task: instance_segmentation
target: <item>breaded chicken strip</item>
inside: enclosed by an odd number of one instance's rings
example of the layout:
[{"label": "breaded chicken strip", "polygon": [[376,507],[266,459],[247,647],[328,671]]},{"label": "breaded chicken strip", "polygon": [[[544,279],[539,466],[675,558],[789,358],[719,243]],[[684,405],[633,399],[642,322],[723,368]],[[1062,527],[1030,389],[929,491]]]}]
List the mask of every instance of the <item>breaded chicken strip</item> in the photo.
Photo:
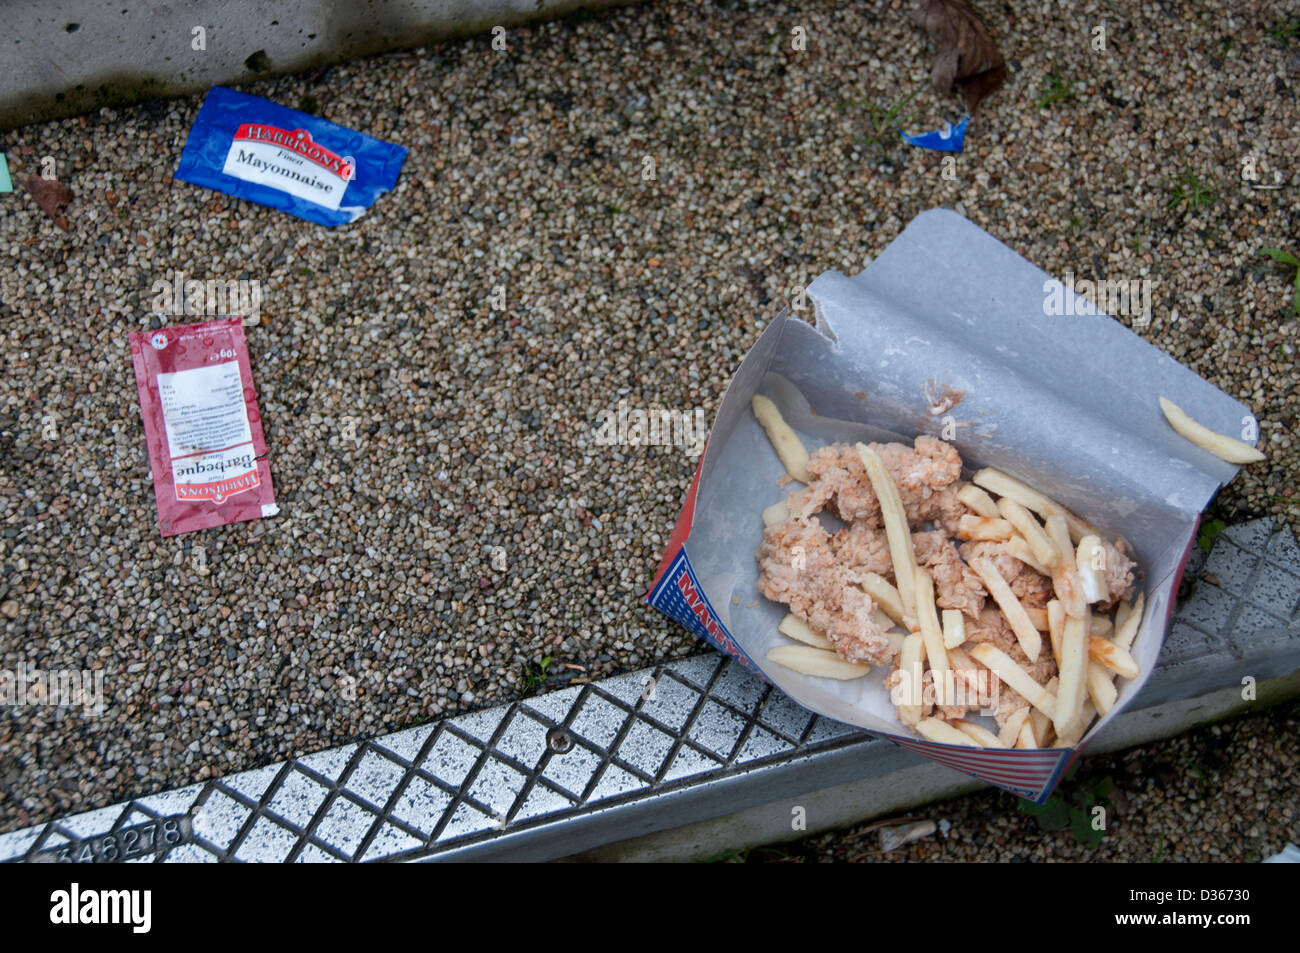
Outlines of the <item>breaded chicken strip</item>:
[{"label": "breaded chicken strip", "polygon": [[979,577],[960,557],[958,551],[945,532],[936,530],[911,534],[917,559],[931,574],[935,588],[937,605],[942,609],[956,609],[976,620],[984,604],[987,593]]},{"label": "breaded chicken strip", "polygon": [[839,655],[846,660],[874,665],[888,662],[895,654],[890,642],[872,616],[874,602],[856,583],[858,572],[840,564],[830,537],[814,517],[789,519],[766,528],[758,553],[760,573],[757,588],[765,597],[788,605],[794,614],[830,639]]}]

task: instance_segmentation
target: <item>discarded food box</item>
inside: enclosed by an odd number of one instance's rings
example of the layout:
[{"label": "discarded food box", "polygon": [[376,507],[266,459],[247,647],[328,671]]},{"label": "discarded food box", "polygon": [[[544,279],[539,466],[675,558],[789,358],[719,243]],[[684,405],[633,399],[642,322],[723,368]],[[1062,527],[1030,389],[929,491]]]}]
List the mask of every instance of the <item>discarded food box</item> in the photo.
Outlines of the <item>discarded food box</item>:
[{"label": "discarded food box", "polygon": [[[1041,804],[1082,749],[1131,701],[1155,666],[1203,507],[1237,469],[1181,438],[1164,419],[1158,401],[1167,396],[1216,431],[1237,432],[1250,410],[1083,300],[1068,316],[1049,316],[1045,301],[1061,284],[955,212],[933,209],[917,217],[866,270],[853,277],[826,271],[807,288],[811,323],[784,311],[764,330],[731,380],[646,601],[755,671],[807,709],[876,734],[915,752]],[[968,470],[989,466],[1018,479],[1106,533],[1121,535],[1131,544],[1139,572],[1135,589],[1145,595],[1140,629],[1130,648],[1140,674],[1117,682],[1118,698],[1073,747],[1019,748],[938,743],[913,732],[897,719],[881,666],[868,677],[840,680],[801,674],[767,659],[768,652],[790,641],[778,631],[787,607],[761,597],[756,553],[764,536],[763,508],[786,499],[785,468],[750,408],[756,393],[769,397],[809,450],[836,442],[897,441],[911,447],[918,434],[943,438],[958,450]]]}]

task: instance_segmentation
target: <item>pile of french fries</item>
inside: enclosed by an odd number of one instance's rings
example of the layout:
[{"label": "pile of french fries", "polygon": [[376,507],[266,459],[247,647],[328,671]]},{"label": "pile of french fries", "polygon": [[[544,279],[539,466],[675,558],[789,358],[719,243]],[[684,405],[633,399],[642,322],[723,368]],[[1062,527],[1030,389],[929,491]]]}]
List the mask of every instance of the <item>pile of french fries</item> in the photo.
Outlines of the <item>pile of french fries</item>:
[{"label": "pile of french fries", "polygon": [[[1079,742],[1097,717],[1106,714],[1117,701],[1116,678],[1135,679],[1140,673],[1131,651],[1143,618],[1144,598],[1140,592],[1133,604],[1118,600],[1111,615],[1093,607],[1113,602],[1104,574],[1103,533],[1045,495],[995,468],[980,469],[957,497],[976,514],[960,518],[961,539],[1003,541],[1008,552],[1051,580],[1054,598],[1043,609],[1023,605],[991,559],[974,559],[970,563],[1031,663],[1045,650],[1051,650],[1059,673],[1042,685],[1003,651],[989,643],[968,644],[961,612],[936,608],[932,576],[918,562],[899,490],[880,456],[864,443],[855,445],[880,504],[896,583],[871,573],[858,582],[876,604],[875,616],[897,653],[900,681],[893,694],[898,721],[929,740],[948,744],[994,748],[1071,747]],[[830,639],[789,613],[778,628],[793,643],[770,650],[768,660],[806,675],[838,679],[862,678],[872,670],[868,665],[846,661],[836,653]],[[942,718],[941,707],[954,707],[954,679],[986,670],[1028,702],[1009,716],[996,734],[973,720]],[[772,402],[758,394],[751,405],[791,479],[808,483],[808,452]],[[938,714],[923,718],[923,683],[928,671]],[[787,519],[786,505],[780,502],[763,511],[766,526]]]}]

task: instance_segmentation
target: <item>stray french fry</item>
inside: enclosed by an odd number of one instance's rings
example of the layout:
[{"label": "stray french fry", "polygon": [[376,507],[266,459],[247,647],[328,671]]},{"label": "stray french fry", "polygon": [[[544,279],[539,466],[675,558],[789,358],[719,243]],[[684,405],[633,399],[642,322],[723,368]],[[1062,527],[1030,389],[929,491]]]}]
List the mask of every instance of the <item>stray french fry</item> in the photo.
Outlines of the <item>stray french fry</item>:
[{"label": "stray french fry", "polygon": [[1099,663],[1094,661],[1089,661],[1087,668],[1087,690],[1098,714],[1104,716],[1113,706],[1117,699],[1117,691],[1113,684],[1114,674]]},{"label": "stray french fry", "polygon": [[958,500],[983,517],[994,519],[999,518],[1000,514],[994,501],[986,492],[973,484],[966,484],[957,493]]},{"label": "stray french fry", "polygon": [[788,519],[789,515],[787,505],[785,501],[780,501],[764,509],[762,513],[763,522],[765,526],[770,526]]},{"label": "stray french fry", "polygon": [[859,585],[872,599],[881,610],[894,621],[909,629],[914,627],[908,623],[914,621],[904,612],[900,595],[897,589],[883,577],[874,573],[866,573],[859,580]]},{"label": "stray french fry", "polygon": [[[1117,620],[1114,641],[1115,645],[1126,650],[1130,650],[1137,633],[1141,625],[1144,607],[1144,593],[1139,593],[1122,624]],[[1121,605],[1121,612],[1127,604],[1127,603]]]},{"label": "stray french fry", "polygon": [[1012,524],[1007,519],[968,515],[960,516],[957,534],[960,539],[981,541],[985,540],[1002,541],[1010,538],[1014,531]]},{"label": "stray french fry", "polygon": [[949,650],[959,648],[966,640],[964,618],[961,611],[953,609],[943,609],[942,614],[942,626],[944,647]]},{"label": "stray french fry", "polygon": [[1041,650],[1041,638],[1038,631],[1030,621],[1022,605],[996,567],[989,559],[978,558],[970,561],[970,566],[980,577],[989,593],[1001,609],[1017,639],[1028,658],[1032,661],[1036,661]]},{"label": "stray french fry", "polygon": [[916,726],[917,731],[929,740],[945,744],[978,747],[977,741],[970,735],[956,729],[940,719],[931,717],[921,720]]},{"label": "stray french fry", "polygon": [[993,671],[1002,681],[1021,695],[1032,705],[1050,718],[1054,718],[1057,704],[1057,699],[1003,652],[988,642],[976,645],[970,652],[971,657]]},{"label": "stray french fry", "polygon": [[783,645],[770,650],[765,657],[770,661],[805,675],[842,680],[858,678],[870,673],[870,666],[847,662],[834,653],[806,645]]},{"label": "stray french fry", "polygon": [[1082,705],[1088,694],[1089,662],[1087,652],[1087,634],[1084,620],[1071,617],[1065,621],[1059,665],[1057,705],[1057,714],[1053,721],[1058,738],[1070,745],[1077,743],[1087,727],[1082,720]]},{"label": "stray french fry", "polygon": [[1230,463],[1244,464],[1261,461],[1267,458],[1262,452],[1249,444],[1231,437],[1215,432],[1192,418],[1173,402],[1161,396],[1159,403],[1166,418],[1175,431],[1188,440],[1210,453]]},{"label": "stray french fry", "polygon": [[949,666],[943,636],[935,606],[933,582],[928,570],[919,566],[915,572],[917,608],[917,616],[934,680],[934,687],[937,704],[941,706],[951,705],[948,689],[952,683],[949,674]]},{"label": "stray french fry", "polygon": [[1013,712],[1001,726],[998,736],[1004,747],[1014,747],[1022,727],[1032,710],[1030,706],[1025,706]]},{"label": "stray french fry", "polygon": [[990,748],[1007,748],[998,736],[982,726],[972,722],[962,720],[954,722],[953,726],[965,734],[980,746]]},{"label": "stray french fry", "polygon": [[900,672],[902,679],[899,689],[909,703],[897,706],[899,719],[903,724],[915,727],[921,718],[922,708],[922,655],[924,644],[922,636],[917,632],[906,636],[900,656]]},{"label": "stray french fry", "polygon": [[1065,516],[1073,540],[1077,541],[1087,534],[1104,535],[1100,531],[1075,515],[1058,503],[1005,473],[992,468],[984,468],[972,476],[973,482],[990,491],[1004,497],[1008,497],[1044,517],[1058,512]]},{"label": "stray french fry", "polygon": [[918,566],[910,531],[899,493],[892,476],[877,453],[865,444],[857,443],[856,450],[866,469],[876,496],[880,504],[903,611],[906,616],[916,617],[915,571]]},{"label": "stray french fry", "polygon": [[823,650],[834,651],[834,645],[826,636],[813,630],[807,623],[791,613],[786,615],[778,626],[778,631],[789,637]]},{"label": "stray french fry", "polygon": [[751,407],[756,418],[765,431],[777,454],[790,476],[803,483],[811,482],[807,467],[809,455],[799,438],[786,422],[775,404],[767,397],[756,394],[751,401]]},{"label": "stray french fry", "polygon": [[998,501],[999,510],[1028,544],[1036,560],[1042,565],[1050,569],[1059,564],[1060,558],[1059,550],[1029,510],[1014,500],[1004,497]]},{"label": "stray french fry", "polygon": [[1131,679],[1138,677],[1139,668],[1136,662],[1128,651],[1109,640],[1098,636],[1090,636],[1088,645],[1090,658],[1106,667],[1120,677]]},{"label": "stray french fry", "polygon": [[1104,575],[1105,563],[1105,550],[1099,537],[1090,534],[1079,541],[1075,556],[1077,569],[1079,574],[1085,599],[1090,603],[1103,602],[1109,600],[1109,589]]}]

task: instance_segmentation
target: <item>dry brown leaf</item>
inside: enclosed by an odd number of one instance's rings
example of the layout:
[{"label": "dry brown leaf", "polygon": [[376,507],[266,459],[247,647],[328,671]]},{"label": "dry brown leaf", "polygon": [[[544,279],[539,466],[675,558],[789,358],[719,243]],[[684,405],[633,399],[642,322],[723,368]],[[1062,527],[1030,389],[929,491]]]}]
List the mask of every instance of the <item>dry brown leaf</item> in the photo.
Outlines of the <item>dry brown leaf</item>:
[{"label": "dry brown leaf", "polygon": [[25,187],[32,196],[38,206],[54,223],[58,227],[66,232],[71,232],[71,226],[62,211],[74,198],[74,193],[64,184],[54,179],[47,179],[37,175],[30,175],[25,182]]},{"label": "dry brown leaf", "polygon": [[956,85],[964,96],[968,113],[975,115],[983,98],[990,94],[1004,82],[1007,72],[1005,62],[990,35],[968,0],[916,0],[911,15],[913,20],[928,32],[934,44],[935,52],[931,67],[931,83],[938,92],[946,93]]}]

